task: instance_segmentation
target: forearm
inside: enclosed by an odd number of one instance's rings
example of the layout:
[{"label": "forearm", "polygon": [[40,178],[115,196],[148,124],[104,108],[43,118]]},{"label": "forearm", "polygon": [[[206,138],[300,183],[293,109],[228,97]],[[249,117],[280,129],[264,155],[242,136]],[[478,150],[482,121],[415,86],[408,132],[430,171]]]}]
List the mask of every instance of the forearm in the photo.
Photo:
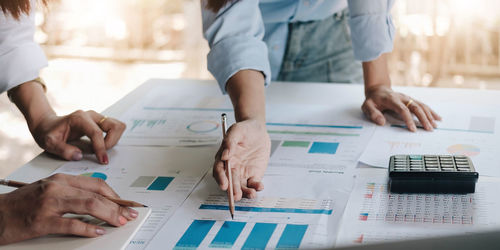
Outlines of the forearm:
[{"label": "forearm", "polygon": [[384,53],[376,59],[372,61],[364,62],[362,64],[364,76],[365,91],[365,95],[373,89],[379,87],[383,86],[390,87],[391,85],[387,63],[386,55]]},{"label": "forearm", "polygon": [[226,86],[226,89],[232,101],[235,112],[236,121],[241,121],[250,119],[254,119],[259,121],[265,123],[265,91],[264,76],[261,72],[252,70],[244,70],[240,71],[230,78]]},{"label": "forearm", "polygon": [[23,114],[27,122],[29,128],[32,133],[43,119],[45,117],[48,115],[55,115],[54,111],[51,107],[45,95],[44,90],[41,84],[35,81],[31,81],[22,84],[17,87],[12,89],[8,92],[11,99],[16,105]]}]

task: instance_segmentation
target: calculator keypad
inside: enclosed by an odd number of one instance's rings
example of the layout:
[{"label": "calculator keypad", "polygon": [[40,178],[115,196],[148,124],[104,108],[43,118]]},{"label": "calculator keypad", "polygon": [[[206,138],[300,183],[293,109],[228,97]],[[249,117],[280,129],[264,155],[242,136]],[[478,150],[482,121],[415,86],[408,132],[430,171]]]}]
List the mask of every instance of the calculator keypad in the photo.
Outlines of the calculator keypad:
[{"label": "calculator keypad", "polygon": [[431,172],[469,172],[474,171],[469,160],[466,156],[437,155],[395,155],[393,158],[393,171],[398,172],[416,172],[420,171]]}]

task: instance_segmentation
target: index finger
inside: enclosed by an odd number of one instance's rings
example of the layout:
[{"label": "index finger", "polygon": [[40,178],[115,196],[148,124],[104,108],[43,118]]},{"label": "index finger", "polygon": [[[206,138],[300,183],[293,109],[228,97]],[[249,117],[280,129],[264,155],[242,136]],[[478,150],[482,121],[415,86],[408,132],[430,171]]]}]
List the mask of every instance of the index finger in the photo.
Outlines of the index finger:
[{"label": "index finger", "polygon": [[127,126],[122,122],[110,117],[106,117],[96,112],[91,110],[89,113],[92,118],[96,123],[106,134],[104,138],[106,149],[112,148],[115,144],[116,145]]},{"label": "index finger", "polygon": [[108,164],[109,160],[107,154],[103,135],[103,131],[97,125],[93,118],[89,115],[90,116],[85,116],[81,123],[77,124],[82,132],[91,139],[92,145],[95,153],[100,163],[104,164]]},{"label": "index finger", "polygon": [[62,182],[70,186],[100,194],[101,195],[106,197],[117,198],[121,198],[103,179],[94,177],[80,176],[71,175],[63,174],[56,174],[48,178],[58,182]]}]

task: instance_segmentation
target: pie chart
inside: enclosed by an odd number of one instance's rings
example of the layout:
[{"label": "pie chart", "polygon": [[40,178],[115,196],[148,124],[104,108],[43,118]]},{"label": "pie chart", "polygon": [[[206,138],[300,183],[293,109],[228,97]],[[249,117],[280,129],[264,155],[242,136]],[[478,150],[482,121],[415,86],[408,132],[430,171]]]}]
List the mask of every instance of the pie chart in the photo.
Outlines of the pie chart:
[{"label": "pie chart", "polygon": [[219,123],[212,121],[198,121],[192,123],[187,126],[187,130],[194,133],[208,133],[214,131],[219,127]]},{"label": "pie chart", "polygon": [[91,172],[89,173],[85,173],[81,174],[81,176],[85,176],[90,177],[99,178],[106,181],[107,177],[104,173],[96,172]]},{"label": "pie chart", "polygon": [[477,147],[472,145],[462,144],[454,144],[456,145],[449,146],[447,149],[447,150],[450,154],[459,155],[463,155],[468,156],[470,157],[479,155],[480,151],[481,150]]}]

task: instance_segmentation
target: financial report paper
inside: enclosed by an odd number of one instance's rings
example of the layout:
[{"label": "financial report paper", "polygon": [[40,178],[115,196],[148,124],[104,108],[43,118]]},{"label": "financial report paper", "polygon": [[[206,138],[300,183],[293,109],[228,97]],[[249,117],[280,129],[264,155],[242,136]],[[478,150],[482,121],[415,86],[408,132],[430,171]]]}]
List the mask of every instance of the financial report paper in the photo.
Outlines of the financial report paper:
[{"label": "financial report paper", "polygon": [[127,249],[143,249],[168,219],[182,203],[211,166],[216,147],[194,147],[190,148],[172,147],[125,147],[117,146],[109,151],[110,165],[101,165],[96,162],[94,155],[86,155],[82,161],[66,163],[53,173],[61,173],[88,176],[105,180],[123,199],[136,201],[152,208],[151,214],[131,241]]},{"label": "financial report paper", "polygon": [[258,193],[258,197],[252,200],[244,199],[235,204],[235,219],[231,219],[228,209],[227,194],[219,189],[212,177],[207,175],[170,220],[164,226],[152,242],[148,245],[147,249],[167,248],[171,249],[218,248],[244,249],[285,248],[322,248],[334,246],[339,222],[350,190],[352,186],[352,175],[327,172],[320,172],[293,168],[285,171],[269,170],[264,177],[265,189]]}]

